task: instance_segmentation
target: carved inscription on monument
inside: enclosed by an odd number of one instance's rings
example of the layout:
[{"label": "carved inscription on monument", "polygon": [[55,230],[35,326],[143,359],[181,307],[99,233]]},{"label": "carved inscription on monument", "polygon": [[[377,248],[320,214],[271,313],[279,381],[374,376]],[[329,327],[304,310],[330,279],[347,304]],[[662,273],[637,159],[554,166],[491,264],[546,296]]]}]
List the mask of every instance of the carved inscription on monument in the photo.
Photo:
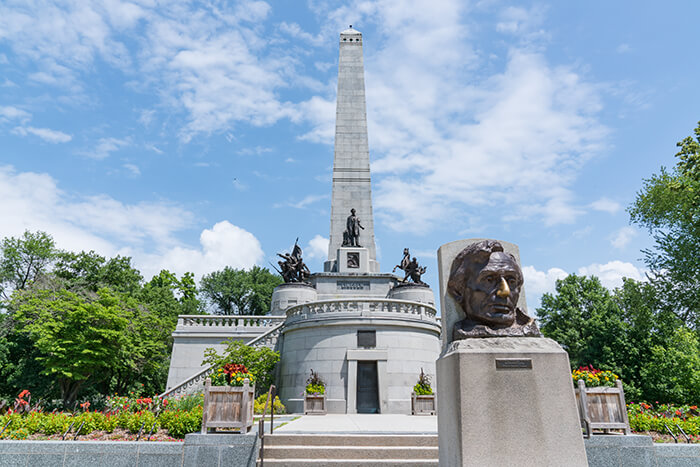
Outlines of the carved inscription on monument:
[{"label": "carved inscription on monument", "polygon": [[532,359],[509,359],[511,358],[499,359],[497,358],[495,361],[497,369],[532,369]]},{"label": "carved inscription on monument", "polygon": [[337,290],[370,290],[370,281],[337,281]]}]

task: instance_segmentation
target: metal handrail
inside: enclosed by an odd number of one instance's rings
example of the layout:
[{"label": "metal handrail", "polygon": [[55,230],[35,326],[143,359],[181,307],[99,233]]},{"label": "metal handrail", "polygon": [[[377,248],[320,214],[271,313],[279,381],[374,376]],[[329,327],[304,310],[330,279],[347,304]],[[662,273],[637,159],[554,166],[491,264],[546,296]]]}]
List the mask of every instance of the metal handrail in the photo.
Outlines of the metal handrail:
[{"label": "metal handrail", "polygon": [[270,428],[270,435],[273,431],[274,415],[274,399],[276,396],[276,385],[271,385],[268,391],[267,397],[263,411],[261,419],[259,420],[258,435],[260,439],[260,448],[259,452],[260,466],[263,467],[264,463],[264,439],[265,435],[264,428],[264,418],[269,404],[271,406],[270,415],[271,413]]}]

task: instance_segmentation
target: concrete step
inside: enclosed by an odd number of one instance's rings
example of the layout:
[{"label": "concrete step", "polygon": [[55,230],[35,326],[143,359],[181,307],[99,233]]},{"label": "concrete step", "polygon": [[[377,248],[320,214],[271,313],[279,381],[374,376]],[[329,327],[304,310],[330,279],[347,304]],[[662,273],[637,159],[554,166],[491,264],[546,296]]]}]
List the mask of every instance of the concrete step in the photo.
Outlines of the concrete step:
[{"label": "concrete step", "polygon": [[391,459],[430,460],[438,458],[438,447],[388,446],[281,446],[269,447],[266,442],[264,453],[265,459],[341,459],[349,460],[362,459]]},{"label": "concrete step", "polygon": [[320,467],[324,466],[351,467],[403,467],[407,466],[412,467],[437,467],[439,464],[438,459],[432,460],[383,459],[356,459],[354,460],[340,459],[264,459],[264,467]]},{"label": "concrete step", "polygon": [[438,447],[438,440],[437,435],[356,435],[352,434],[344,435],[312,434],[274,434],[265,436],[265,446],[369,446],[385,446]]},{"label": "concrete step", "polygon": [[364,467],[381,466],[413,466],[418,467],[427,466],[438,467],[438,442],[437,435],[339,434],[276,434],[265,436],[264,459],[264,466],[277,467],[281,466],[296,467],[307,466],[311,467],[324,466]]}]

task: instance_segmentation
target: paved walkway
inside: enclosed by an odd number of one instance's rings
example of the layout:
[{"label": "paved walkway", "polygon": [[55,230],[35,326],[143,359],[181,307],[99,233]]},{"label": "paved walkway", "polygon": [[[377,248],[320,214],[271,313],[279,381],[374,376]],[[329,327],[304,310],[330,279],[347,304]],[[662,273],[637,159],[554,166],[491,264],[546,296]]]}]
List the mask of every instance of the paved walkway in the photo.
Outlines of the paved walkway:
[{"label": "paved walkway", "polygon": [[281,433],[296,434],[303,433],[331,433],[382,434],[437,434],[437,416],[416,416],[397,414],[328,414],[326,415],[305,415],[279,428],[275,428],[274,433]]}]

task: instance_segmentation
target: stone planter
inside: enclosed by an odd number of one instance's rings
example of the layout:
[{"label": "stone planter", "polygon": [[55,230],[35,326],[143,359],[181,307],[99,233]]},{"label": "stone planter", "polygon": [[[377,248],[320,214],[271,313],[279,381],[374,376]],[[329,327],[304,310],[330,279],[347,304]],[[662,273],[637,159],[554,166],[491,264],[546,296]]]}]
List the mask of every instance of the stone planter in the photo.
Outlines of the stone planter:
[{"label": "stone planter", "polygon": [[411,397],[411,407],[412,415],[436,415],[436,401],[435,394],[427,395],[418,395],[414,392],[412,392]]},{"label": "stone planter", "polygon": [[304,392],[304,414],[321,415],[325,415],[327,412],[326,398],[326,394],[311,394]]},{"label": "stone planter", "polygon": [[244,385],[239,387],[225,386],[211,386],[211,379],[207,378],[205,384],[204,391],[203,414],[201,434],[206,434],[210,429],[223,428],[230,428],[239,429],[241,433],[247,433],[252,428],[253,418],[255,385],[250,386],[248,378],[244,379]]},{"label": "stone planter", "polygon": [[622,430],[627,435],[631,434],[623,389],[621,381],[616,380],[616,387],[586,387],[583,380],[578,380],[578,386],[575,392],[581,425],[586,431],[586,438],[590,438],[594,429],[602,429],[604,433],[609,433],[611,429]]}]

